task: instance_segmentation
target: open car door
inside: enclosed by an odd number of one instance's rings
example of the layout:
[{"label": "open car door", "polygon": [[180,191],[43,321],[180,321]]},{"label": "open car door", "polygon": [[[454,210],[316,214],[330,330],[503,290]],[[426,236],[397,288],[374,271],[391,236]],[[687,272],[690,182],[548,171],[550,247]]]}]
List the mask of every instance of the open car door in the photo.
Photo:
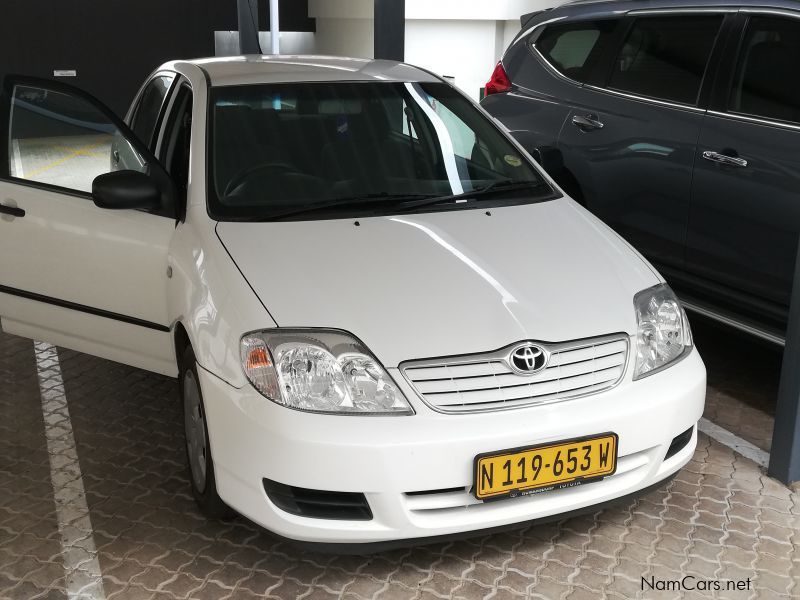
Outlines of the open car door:
[{"label": "open car door", "polygon": [[[47,80],[13,76],[5,79],[0,118],[0,322],[5,332],[45,341],[167,375],[176,375],[166,296],[168,249],[175,226],[175,186],[147,148],[114,113],[90,95],[74,87]],[[109,210],[95,205],[91,189],[96,177],[124,168],[147,176],[161,195],[151,208]]]}]

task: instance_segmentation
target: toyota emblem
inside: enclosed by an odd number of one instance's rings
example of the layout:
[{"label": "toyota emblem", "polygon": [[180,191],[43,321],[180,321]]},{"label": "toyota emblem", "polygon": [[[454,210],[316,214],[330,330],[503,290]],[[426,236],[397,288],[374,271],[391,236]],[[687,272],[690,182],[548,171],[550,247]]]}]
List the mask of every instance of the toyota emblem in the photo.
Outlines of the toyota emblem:
[{"label": "toyota emblem", "polygon": [[546,351],[540,346],[530,343],[525,343],[513,349],[510,354],[509,363],[513,370],[519,373],[528,375],[536,373],[545,368],[548,361],[548,357]]}]

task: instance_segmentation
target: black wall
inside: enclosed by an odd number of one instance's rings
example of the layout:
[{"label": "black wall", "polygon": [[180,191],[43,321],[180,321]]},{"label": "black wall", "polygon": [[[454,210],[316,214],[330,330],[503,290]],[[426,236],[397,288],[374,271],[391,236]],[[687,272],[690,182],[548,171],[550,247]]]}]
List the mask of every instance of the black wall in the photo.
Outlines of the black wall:
[{"label": "black wall", "polygon": [[[52,78],[54,69],[76,69],[77,77],[58,78],[91,92],[121,115],[125,113],[133,96],[147,75],[160,64],[169,60],[212,56],[214,52],[213,31],[237,30],[236,0],[0,0],[0,76],[13,73]],[[314,21],[308,18],[307,0],[280,0],[280,29],[288,31],[314,31]],[[269,29],[267,1],[262,0],[259,13],[261,30]]]}]

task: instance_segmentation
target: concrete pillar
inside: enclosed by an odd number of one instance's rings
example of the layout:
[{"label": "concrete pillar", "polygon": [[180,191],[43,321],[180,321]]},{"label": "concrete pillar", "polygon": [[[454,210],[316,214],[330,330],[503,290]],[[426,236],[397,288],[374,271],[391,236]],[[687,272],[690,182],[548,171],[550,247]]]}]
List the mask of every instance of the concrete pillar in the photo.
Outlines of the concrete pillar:
[{"label": "concrete pillar", "polygon": [[237,9],[239,36],[239,48],[241,54],[261,54],[261,50],[258,39],[258,0],[237,0]]},{"label": "concrete pillar", "polygon": [[405,54],[405,0],[374,0],[374,58],[403,61]]},{"label": "concrete pillar", "polygon": [[798,252],[795,265],[794,279],[790,307],[778,394],[768,474],[787,484],[800,480],[800,244],[798,244]]}]

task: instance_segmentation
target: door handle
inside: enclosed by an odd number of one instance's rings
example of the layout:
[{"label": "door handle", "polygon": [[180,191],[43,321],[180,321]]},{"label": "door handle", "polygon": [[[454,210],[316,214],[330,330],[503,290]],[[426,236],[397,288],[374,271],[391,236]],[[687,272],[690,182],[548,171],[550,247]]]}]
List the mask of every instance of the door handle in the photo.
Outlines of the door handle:
[{"label": "door handle", "polygon": [[600,129],[604,128],[604,123],[598,120],[597,116],[592,114],[584,115],[585,116],[575,115],[572,119],[572,124],[576,126],[583,131],[588,131]]},{"label": "door handle", "polygon": [[16,206],[11,206],[0,204],[0,214],[8,215],[14,217],[25,217],[26,211]]},{"label": "door handle", "polygon": [[730,156],[713,151],[708,151],[708,150],[702,153],[703,158],[710,161],[732,166],[743,168],[748,167],[748,162],[746,159]]}]

